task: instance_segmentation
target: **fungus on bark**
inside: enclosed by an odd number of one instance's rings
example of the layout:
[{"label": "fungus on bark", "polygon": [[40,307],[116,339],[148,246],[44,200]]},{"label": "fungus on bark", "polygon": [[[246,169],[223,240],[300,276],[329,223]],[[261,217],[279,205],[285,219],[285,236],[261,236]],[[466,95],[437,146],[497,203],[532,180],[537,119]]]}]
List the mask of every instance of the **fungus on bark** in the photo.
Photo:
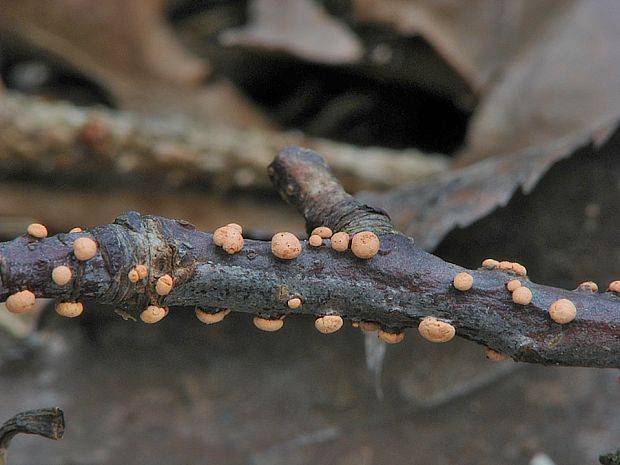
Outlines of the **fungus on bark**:
[{"label": "fungus on bark", "polygon": [[72,275],[72,271],[68,266],[64,265],[56,266],[52,271],[52,281],[59,286],[63,286],[67,284],[71,281]]},{"label": "fungus on bark", "polygon": [[350,235],[345,232],[341,231],[334,234],[331,238],[331,248],[338,252],[343,252],[348,249],[349,245]]},{"label": "fungus on bark", "polygon": [[271,246],[272,253],[277,257],[284,260],[290,260],[299,256],[301,252],[301,244],[298,238],[294,234],[287,232],[279,232],[272,237]]},{"label": "fungus on bark", "polygon": [[75,240],[73,244],[73,251],[76,258],[81,261],[87,261],[91,259],[96,255],[97,251],[97,246],[96,242],[92,239],[88,237],[80,237]]},{"label": "fungus on bark", "polygon": [[55,306],[55,311],[60,315],[65,317],[72,318],[79,316],[83,313],[83,304],[79,302],[58,302]]},{"label": "fungus on bark", "polygon": [[47,237],[48,233],[48,232],[47,228],[43,225],[38,223],[32,223],[34,224],[30,224],[27,228],[27,232],[30,236],[41,239]]},{"label": "fungus on bark", "polygon": [[351,242],[351,250],[357,258],[368,259],[374,257],[378,252],[380,248],[380,241],[376,234],[371,231],[363,231],[353,235]]},{"label": "fungus on bark", "polygon": [[454,288],[460,291],[465,291],[469,290],[473,286],[474,278],[469,273],[465,272],[458,272],[454,278],[453,283]]},{"label": "fungus on bark", "polygon": [[515,304],[522,305],[528,305],[532,302],[533,295],[531,291],[528,287],[522,286],[515,289],[512,293],[512,299]]},{"label": "fungus on bark", "polygon": [[552,304],[549,308],[548,312],[553,321],[560,324],[565,324],[569,323],[575,319],[576,315],[576,308],[573,302],[567,299],[559,299]]},{"label": "fungus on bark", "polygon": [[315,321],[315,328],[320,332],[324,334],[330,334],[335,332],[339,330],[343,325],[343,320],[341,316],[335,315],[328,315],[317,318]]},{"label": "fungus on bark", "polygon": [[226,309],[220,310],[212,313],[204,310],[196,306],[195,310],[195,314],[199,321],[208,325],[218,323],[222,321],[231,311],[230,309]]}]

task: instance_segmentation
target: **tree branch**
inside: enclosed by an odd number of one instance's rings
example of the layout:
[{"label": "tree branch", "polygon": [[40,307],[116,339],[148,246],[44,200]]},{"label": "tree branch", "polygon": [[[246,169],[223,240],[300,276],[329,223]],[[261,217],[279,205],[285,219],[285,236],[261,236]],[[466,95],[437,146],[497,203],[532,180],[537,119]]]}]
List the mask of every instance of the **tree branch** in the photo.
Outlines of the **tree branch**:
[{"label": "tree branch", "polygon": [[[505,284],[516,277],[512,272],[486,268],[470,271],[474,286],[466,292],[456,290],[452,283],[456,274],[464,269],[416,248],[412,239],[394,231],[385,213],[360,203],[345,193],[320,157],[312,151],[289,147],[278,155],[268,170],[274,185],[304,216],[309,230],[318,225],[354,233],[364,229],[374,230],[382,240],[379,253],[370,260],[359,259],[349,252],[339,253],[326,246],[315,248],[303,243],[301,255],[293,260],[281,260],[273,256],[269,242],[246,240],[241,252],[229,255],[213,244],[211,234],[200,232],[187,222],[131,213],[119,217],[114,223],[83,232],[59,235],[43,239],[24,236],[0,245],[0,300],[26,288],[39,297],[52,297],[62,301],[93,300],[132,312],[141,311],[148,305],[171,306],[199,306],[203,308],[228,308],[271,319],[297,314],[325,315],[334,314],[356,321],[376,322],[386,331],[399,332],[405,328],[416,327],[424,317],[433,316],[454,325],[457,335],[485,345],[518,361],[546,364],[620,368],[620,297],[612,292],[570,291],[534,284],[524,277],[518,277],[532,292],[533,297],[529,305],[515,305]],[[562,326],[549,318],[548,307],[559,299],[570,299],[577,308],[576,319]],[[75,258],[72,248],[75,239],[86,236],[94,238],[99,249],[92,259],[81,263]],[[74,277],[66,286],[56,285],[50,278],[52,269],[61,265],[70,266]],[[168,273],[175,281],[169,295],[161,296],[155,292],[156,279]],[[146,279],[133,284],[127,277],[129,271],[138,264],[144,264],[150,273]],[[287,301],[294,296],[301,297],[302,305],[295,309],[288,308]]]},{"label": "tree branch", "polygon": [[0,465],[6,465],[6,452],[13,437],[19,433],[34,434],[55,440],[61,439],[64,433],[65,426],[63,413],[61,409],[54,407],[23,412],[16,415],[0,426]]}]

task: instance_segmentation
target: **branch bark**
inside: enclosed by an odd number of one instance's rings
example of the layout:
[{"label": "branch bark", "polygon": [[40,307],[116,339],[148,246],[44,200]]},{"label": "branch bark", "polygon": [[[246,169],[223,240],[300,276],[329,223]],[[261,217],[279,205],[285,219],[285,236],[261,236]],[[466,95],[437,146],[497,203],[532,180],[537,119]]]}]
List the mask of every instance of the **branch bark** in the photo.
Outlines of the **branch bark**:
[{"label": "branch bark", "polygon": [[6,456],[7,450],[13,437],[19,433],[34,434],[55,440],[61,439],[64,433],[65,426],[63,413],[61,409],[54,407],[27,411],[19,413],[4,423],[0,428],[0,465],[7,465]]},{"label": "branch bark", "polygon": [[[377,322],[385,331],[398,332],[405,328],[416,327],[422,318],[432,316],[447,321],[456,328],[457,335],[485,345],[518,361],[546,364],[620,368],[620,296],[610,292],[602,293],[563,290],[532,283],[526,278],[520,278],[533,294],[532,302],[526,306],[514,304],[505,284],[516,276],[506,271],[482,269],[468,271],[474,278],[473,288],[466,292],[457,291],[452,285],[453,277],[464,269],[416,248],[412,239],[394,231],[387,215],[381,211],[362,204],[344,192],[319,155],[309,150],[290,147],[282,151],[270,166],[269,172],[276,189],[303,214],[309,230],[319,224],[353,233],[367,229],[375,231],[381,239],[380,252],[370,260],[360,260],[348,252],[341,254],[328,247],[312,248],[303,243],[301,256],[284,262],[272,255],[269,242],[247,240],[241,253],[229,255],[213,244],[211,234],[200,232],[187,222],[129,213],[118,218],[114,223],[79,233],[63,234],[39,240],[26,235],[0,245],[0,300],[22,289],[29,289],[38,297],[52,297],[62,301],[93,300],[135,313],[152,304],[163,306],[199,306],[203,308],[228,308],[272,319],[297,314],[325,315],[334,314],[356,321]],[[561,298],[571,299],[577,309],[577,318],[570,323],[561,326],[550,319],[547,310],[552,303]],[[73,241],[82,236],[91,236],[99,245],[95,258],[79,263],[72,253]],[[72,267],[74,278],[67,286],[57,286],[50,278],[52,269],[60,264]],[[163,297],[155,292],[156,279],[168,273],[174,278],[173,292]],[[138,264],[144,264],[149,270],[148,278],[133,285],[127,278],[127,273]],[[288,309],[287,300],[298,295],[304,303],[297,309]]]}]

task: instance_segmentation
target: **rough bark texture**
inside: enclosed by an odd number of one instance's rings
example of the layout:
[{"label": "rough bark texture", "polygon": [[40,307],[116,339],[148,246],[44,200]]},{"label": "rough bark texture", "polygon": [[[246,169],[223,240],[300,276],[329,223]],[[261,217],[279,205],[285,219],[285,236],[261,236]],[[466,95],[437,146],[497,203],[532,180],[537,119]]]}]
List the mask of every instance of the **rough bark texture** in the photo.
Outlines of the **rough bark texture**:
[{"label": "rough bark texture", "polygon": [[[130,213],[117,219],[114,224],[98,227],[83,233],[63,234],[41,240],[25,236],[0,245],[1,267],[0,300],[21,289],[31,289],[38,297],[52,297],[61,300],[94,300],[135,312],[150,304],[228,308],[269,318],[295,314],[337,314],[350,319],[378,322],[385,330],[394,331],[416,326],[422,318],[431,315],[452,323],[458,335],[510,355],[514,360],[545,364],[603,367],[620,367],[620,297],[611,293],[586,293],[553,288],[522,280],[533,293],[532,304],[524,306],[514,304],[504,284],[515,276],[507,272],[482,269],[470,271],[474,279],[474,288],[464,293],[452,288],[452,280],[463,268],[446,262],[417,248],[412,239],[393,231],[386,214],[361,204],[344,192],[319,156],[309,150],[290,148],[281,152],[270,167],[270,174],[277,189],[303,213],[309,229],[318,224],[353,233],[362,229],[374,230],[382,238],[379,254],[369,260],[358,259],[349,252],[339,254],[328,247],[310,248],[304,242],[302,254],[294,260],[282,261],[272,255],[269,242],[247,240],[241,253],[230,256],[212,244],[212,235],[198,231],[186,222]],[[549,318],[547,311],[552,302],[563,297],[572,300],[577,308],[577,319],[566,325],[559,325]],[[86,262],[77,262],[72,253],[73,240],[84,235],[93,237],[99,245],[98,255]],[[52,269],[62,263],[73,268],[75,279],[65,287],[54,285],[50,278]],[[163,298],[154,291],[156,278],[167,273],[174,277],[175,284],[171,293]],[[139,262],[145,264],[151,273],[143,283],[131,284],[127,278],[128,271]],[[286,303],[291,296],[300,296],[304,302],[300,308],[291,311]]]},{"label": "rough bark texture", "polygon": [[16,415],[4,423],[0,428],[0,465],[6,465],[6,452],[13,437],[20,433],[39,435],[51,439],[57,440],[63,437],[65,425],[63,413],[61,409],[54,407],[23,412]]}]

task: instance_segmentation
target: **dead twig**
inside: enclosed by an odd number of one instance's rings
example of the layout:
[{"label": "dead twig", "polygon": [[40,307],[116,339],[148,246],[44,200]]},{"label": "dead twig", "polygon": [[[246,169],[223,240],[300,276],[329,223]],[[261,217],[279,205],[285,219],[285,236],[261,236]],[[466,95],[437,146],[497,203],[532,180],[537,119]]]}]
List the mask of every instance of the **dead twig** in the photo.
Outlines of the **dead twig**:
[{"label": "dead twig", "polygon": [[[323,246],[314,248],[303,242],[301,254],[293,260],[283,260],[273,256],[270,242],[246,240],[242,251],[230,255],[214,245],[212,234],[200,232],[187,222],[129,213],[109,224],[86,231],[39,239],[26,235],[0,245],[0,300],[27,289],[39,297],[52,297],[64,302],[93,300],[135,313],[148,307],[199,306],[211,313],[228,307],[267,320],[279,320],[291,314],[311,314],[318,318],[328,315],[377,324],[385,337],[397,343],[404,328],[416,327],[424,320],[420,330],[438,342],[449,339],[453,333],[521,361],[544,364],[620,368],[620,297],[614,292],[597,293],[590,286],[571,291],[530,283],[521,267],[466,270],[416,248],[412,239],[394,231],[388,215],[347,195],[333,176],[323,159],[312,151],[294,147],[283,150],[268,169],[275,188],[303,214],[308,230],[320,225],[351,234],[370,229],[381,238],[379,254],[367,260]],[[549,313],[550,306],[562,298],[571,301],[577,313],[570,322]],[[92,238],[98,246],[91,258],[77,260],[74,247],[79,238]],[[60,286],[51,279],[53,268],[66,265],[73,273],[70,281]],[[513,296],[505,285],[518,276],[524,290]],[[145,265],[145,277],[130,279],[129,274],[137,265]],[[467,272],[471,279],[454,281],[457,273]],[[290,308],[288,300],[298,297],[302,305]],[[150,321],[166,315],[150,314]],[[261,326],[277,329],[282,323]],[[321,320],[322,329],[330,322]]]}]

